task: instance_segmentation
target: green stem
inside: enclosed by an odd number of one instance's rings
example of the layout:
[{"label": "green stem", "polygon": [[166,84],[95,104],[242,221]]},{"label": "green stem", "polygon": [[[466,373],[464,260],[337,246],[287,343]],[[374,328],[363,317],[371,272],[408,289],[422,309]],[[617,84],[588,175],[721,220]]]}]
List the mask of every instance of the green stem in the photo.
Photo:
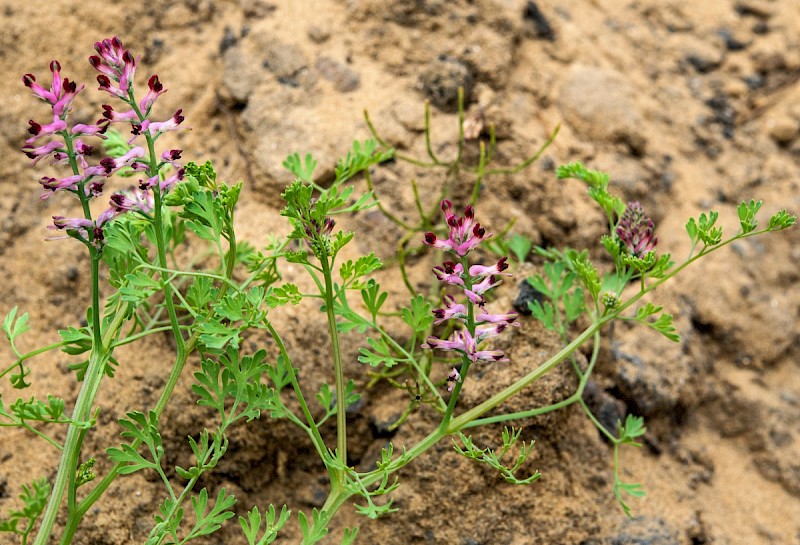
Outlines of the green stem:
[{"label": "green stem", "polygon": [[[334,373],[337,412],[336,416],[337,426],[337,458],[341,467],[347,467],[347,432],[345,396],[345,381],[341,350],[334,308],[334,292],[331,268],[327,255],[323,255],[321,261],[325,286],[324,295],[325,305],[331,345]],[[336,469],[334,473],[335,479],[334,490],[341,489],[344,482],[344,475],[341,470]]]}]

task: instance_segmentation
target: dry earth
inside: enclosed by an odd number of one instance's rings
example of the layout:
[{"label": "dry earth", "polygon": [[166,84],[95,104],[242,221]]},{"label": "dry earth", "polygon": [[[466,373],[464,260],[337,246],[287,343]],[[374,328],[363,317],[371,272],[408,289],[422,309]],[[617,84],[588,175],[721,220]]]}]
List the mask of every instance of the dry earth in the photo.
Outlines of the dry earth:
[{"label": "dry earth", "polygon": [[[718,209],[727,232],[736,229],[735,206],[741,199],[764,199],[765,216],[783,208],[800,211],[800,3],[796,0],[675,0],[453,1],[243,1],[171,0],[162,2],[1,0],[0,5],[0,137],[6,158],[0,167],[0,298],[3,314],[16,304],[31,314],[32,331],[24,340],[25,350],[56,341],[56,329],[79,323],[85,312],[89,277],[86,257],[72,241],[43,242],[50,216],[67,211],[67,199],[38,200],[37,180],[47,169],[31,169],[20,151],[28,121],[47,113],[21,84],[22,73],[33,72],[46,81],[49,60],[59,58],[66,74],[82,83],[94,81],[87,59],[94,41],[117,34],[142,57],[139,83],[156,72],[169,90],[159,105],[166,116],[181,106],[192,129],[175,137],[187,160],[213,160],[224,179],[245,181],[245,194],[239,214],[240,237],[262,245],[269,231],[285,232],[278,195],[291,178],[280,165],[288,153],[311,151],[319,160],[323,181],[353,140],[369,136],[361,112],[367,108],[380,132],[402,152],[421,157],[423,100],[433,101],[433,148],[445,158],[454,154],[454,89],[466,84],[470,113],[498,127],[497,164],[514,165],[539,147],[558,123],[562,132],[541,160],[520,174],[487,178],[478,207],[479,216],[496,231],[515,218],[514,230],[544,245],[596,246],[604,222],[577,183],[557,183],[553,166],[575,159],[609,172],[624,198],[640,200],[656,219],[661,248],[681,257],[689,250],[682,224],[705,209]],[[800,544],[800,367],[798,270],[800,229],[746,241],[697,264],[655,295],[675,317],[684,342],[676,346],[650,332],[618,326],[601,354],[592,401],[610,420],[626,411],[645,416],[648,426],[644,449],[623,452],[624,479],[643,483],[648,496],[633,503],[636,518],[628,521],[613,499],[611,449],[576,407],[525,424],[525,437],[538,443],[529,469],[540,468],[544,477],[529,487],[514,487],[439,446],[402,474],[394,514],[376,522],[360,520],[347,508],[334,523],[334,536],[346,525],[363,524],[359,543],[699,545]],[[298,430],[263,420],[233,433],[230,455],[204,486],[234,491],[242,507],[270,502],[308,511],[324,501],[326,485],[312,449]],[[85,447],[100,453],[99,472],[109,468],[102,449],[118,442],[116,421],[126,410],[150,407],[168,372],[171,350],[165,339],[120,354],[120,371],[102,393],[101,425]],[[76,544],[103,545],[142,543],[162,495],[161,484],[146,475],[121,478],[87,518]],[[27,433],[4,430],[0,438],[0,513],[16,505],[22,484],[37,476],[54,476],[57,454]],[[484,368],[465,389],[464,405],[476,403],[553,352],[555,342],[529,317],[505,347],[513,362]],[[406,400],[396,392],[378,386],[351,415],[352,459],[368,466],[385,440],[385,423]],[[323,322],[310,307],[286,313],[279,322],[311,389],[327,378]],[[378,195],[401,217],[413,217],[410,179],[418,180],[426,204],[432,205],[444,177],[397,162],[375,169]],[[187,374],[166,415],[168,462],[173,465],[187,457],[185,438],[207,414],[195,409]],[[52,355],[34,362],[31,395],[60,394],[70,401],[77,392],[65,355]],[[365,230],[356,249],[391,258],[399,234],[379,214],[363,214],[349,226]],[[564,396],[575,386],[568,369],[558,370],[516,402],[514,407],[533,407]],[[432,426],[433,416],[420,410],[393,437],[398,446],[419,439]],[[76,119],[96,120],[104,98],[89,84],[76,105]],[[432,260],[420,259],[411,266],[412,281],[425,285]],[[244,543],[236,523],[206,543]],[[395,270],[381,276],[396,302],[405,294]],[[359,338],[350,338],[348,374],[364,377],[355,357]],[[465,195],[473,181],[465,176],[455,182],[455,198]],[[542,265],[535,259],[515,270],[519,280]],[[516,298],[515,282],[505,283],[499,304]],[[498,428],[476,434],[482,442],[498,441]],[[19,395],[3,383],[0,392],[8,403]],[[279,543],[297,543],[295,524]]]}]

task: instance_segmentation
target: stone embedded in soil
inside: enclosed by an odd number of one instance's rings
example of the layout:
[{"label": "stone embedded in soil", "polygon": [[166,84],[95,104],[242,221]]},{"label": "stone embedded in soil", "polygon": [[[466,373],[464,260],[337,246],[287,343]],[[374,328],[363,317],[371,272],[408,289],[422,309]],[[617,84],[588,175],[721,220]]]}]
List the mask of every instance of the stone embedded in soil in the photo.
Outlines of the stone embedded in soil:
[{"label": "stone embedded in soil", "polygon": [[558,103],[565,120],[575,134],[580,138],[597,142],[624,143],[636,155],[644,155],[647,145],[647,137],[642,130],[643,122],[639,112],[634,89],[625,77],[617,71],[580,64],[573,64],[568,70],[558,96]]},{"label": "stone embedded in soil", "polygon": [[316,61],[315,66],[323,78],[331,82],[336,90],[343,93],[351,92],[359,88],[360,83],[360,77],[357,71],[350,68],[345,64],[327,56],[322,56]]},{"label": "stone embedded in soil", "polygon": [[556,36],[553,28],[548,19],[539,7],[534,1],[530,0],[526,4],[523,15],[526,25],[525,34],[533,37],[550,41],[555,41]]},{"label": "stone embedded in soil", "polygon": [[625,521],[621,526],[617,535],[611,537],[609,541],[610,545],[680,545],[675,532],[662,518],[636,517]]},{"label": "stone embedded in soil", "polygon": [[536,301],[542,302],[544,299],[544,295],[534,287],[531,283],[526,280],[519,283],[519,292],[513,303],[513,309],[522,315],[530,316],[532,313],[528,305]]},{"label": "stone embedded in soil", "polygon": [[423,93],[431,102],[435,106],[445,111],[452,112],[457,111],[458,101],[458,91],[461,87],[464,92],[464,105],[469,104],[471,100],[473,81],[473,76],[469,67],[459,60],[449,57],[442,57],[431,63],[420,75],[419,85]]}]

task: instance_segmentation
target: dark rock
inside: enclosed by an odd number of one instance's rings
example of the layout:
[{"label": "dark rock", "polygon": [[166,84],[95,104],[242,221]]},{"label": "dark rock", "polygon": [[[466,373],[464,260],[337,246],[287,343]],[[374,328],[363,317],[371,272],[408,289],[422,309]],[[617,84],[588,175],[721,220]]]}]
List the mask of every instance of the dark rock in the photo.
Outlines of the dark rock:
[{"label": "dark rock", "polygon": [[441,57],[430,65],[420,76],[420,84],[422,91],[434,106],[445,111],[453,112],[457,110],[458,104],[458,89],[463,87],[464,95],[464,107],[470,103],[473,89],[473,78],[471,70],[463,63],[451,57]]},{"label": "dark rock", "polygon": [[237,42],[237,38],[234,32],[230,27],[226,26],[224,33],[219,45],[219,52],[221,56],[229,49],[234,46]]},{"label": "dark rock", "polygon": [[726,29],[721,29],[717,34],[722,38],[724,43],[727,50],[732,52],[744,50],[749,45],[749,43],[739,38],[733,34],[730,30]]},{"label": "dark rock", "polygon": [[532,0],[527,2],[523,15],[524,20],[530,23],[533,28],[529,34],[537,38],[555,42],[556,35],[551,25],[536,3]]},{"label": "dark rock", "polygon": [[[596,382],[589,380],[587,383],[583,393],[583,398],[589,408],[598,420],[608,432],[616,435],[618,424],[625,420],[626,412],[626,408],[625,403],[601,389]],[[605,435],[600,435],[605,439]]]},{"label": "dark rock", "polygon": [[733,137],[733,133],[735,126],[735,112],[731,105],[726,94],[718,93],[704,103],[713,110],[713,114],[712,122],[720,124],[723,129],[723,135],[729,139]]},{"label": "dark rock", "polygon": [[526,279],[519,283],[519,293],[513,303],[513,307],[519,314],[527,316],[531,315],[531,311],[528,304],[534,301],[542,302],[544,299],[544,295],[530,284]]}]

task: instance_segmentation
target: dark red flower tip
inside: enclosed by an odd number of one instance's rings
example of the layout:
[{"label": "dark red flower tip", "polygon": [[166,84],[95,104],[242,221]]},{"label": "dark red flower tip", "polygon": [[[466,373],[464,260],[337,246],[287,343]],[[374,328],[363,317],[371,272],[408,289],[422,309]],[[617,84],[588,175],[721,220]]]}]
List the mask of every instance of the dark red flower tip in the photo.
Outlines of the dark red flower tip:
[{"label": "dark red flower tip", "polygon": [[170,160],[175,161],[179,160],[181,158],[182,150],[180,149],[171,149],[173,150],[169,150],[169,154]]},{"label": "dark red flower tip", "polygon": [[159,80],[157,75],[153,75],[148,81],[148,86],[152,91],[156,92],[160,92],[163,88],[163,86]]},{"label": "dark red flower tip", "polygon": [[173,115],[173,119],[176,123],[177,124],[181,124],[185,119],[185,117],[181,115],[182,111],[182,109],[180,109],[176,111],[177,112]]},{"label": "dark red flower tip", "polygon": [[93,55],[89,57],[89,62],[92,66],[93,68],[97,68],[102,62],[102,61],[99,56]]},{"label": "dark red flower tip", "polygon": [[473,235],[479,238],[483,238],[485,235],[486,230],[479,225],[481,224],[476,224],[473,228]]},{"label": "dark red flower tip", "polygon": [[507,257],[504,256],[498,261],[497,266],[498,271],[502,271],[506,270],[509,266],[507,262]]},{"label": "dark red flower tip", "polygon": [[113,113],[114,111],[112,106],[107,104],[103,104],[102,106],[103,112],[102,116],[108,120],[113,120]]},{"label": "dark red flower tip", "polygon": [[22,79],[23,82],[26,87],[31,87],[36,80],[35,76],[31,74],[25,74]]},{"label": "dark red flower tip", "polygon": [[51,72],[58,72],[61,70],[61,66],[59,62],[56,60],[54,60],[49,64]]},{"label": "dark red flower tip", "polygon": [[451,208],[452,206],[452,202],[446,199],[443,199],[440,204],[441,210],[445,211]]},{"label": "dark red flower tip", "polygon": [[431,232],[426,232],[424,238],[425,243],[429,244],[433,244],[436,242],[437,238],[435,234]]},{"label": "dark red flower tip", "polygon": [[30,126],[28,130],[29,133],[33,135],[38,135],[41,131],[41,125],[33,120],[29,120],[29,122],[28,122]]},{"label": "dark red flower tip", "polygon": [[77,90],[77,84],[73,81],[68,80],[70,79],[65,78],[63,82],[63,89],[67,91],[69,93],[75,93]]},{"label": "dark red flower tip", "polygon": [[133,123],[132,125],[132,129],[131,133],[134,135],[141,135],[142,133],[142,125],[137,123]]},{"label": "dark red flower tip", "polygon": [[450,261],[445,261],[442,265],[444,272],[448,274],[454,274],[455,272],[455,263]]},{"label": "dark red flower tip", "polygon": [[470,219],[474,219],[474,210],[472,206],[468,205],[465,209],[464,216],[465,218]]},{"label": "dark red flower tip", "polygon": [[134,58],[132,54],[129,50],[125,50],[123,54],[122,59],[125,63],[129,64],[134,62]]},{"label": "dark red flower tip", "polygon": [[104,157],[106,158],[101,159],[100,164],[108,175],[112,172],[116,165],[115,159],[108,157]]},{"label": "dark red flower tip", "polygon": [[443,319],[445,316],[445,309],[434,309],[432,312],[435,318],[439,319]]},{"label": "dark red flower tip", "polygon": [[107,89],[111,87],[111,83],[109,77],[103,74],[99,74],[96,78],[99,85],[101,89]]}]

